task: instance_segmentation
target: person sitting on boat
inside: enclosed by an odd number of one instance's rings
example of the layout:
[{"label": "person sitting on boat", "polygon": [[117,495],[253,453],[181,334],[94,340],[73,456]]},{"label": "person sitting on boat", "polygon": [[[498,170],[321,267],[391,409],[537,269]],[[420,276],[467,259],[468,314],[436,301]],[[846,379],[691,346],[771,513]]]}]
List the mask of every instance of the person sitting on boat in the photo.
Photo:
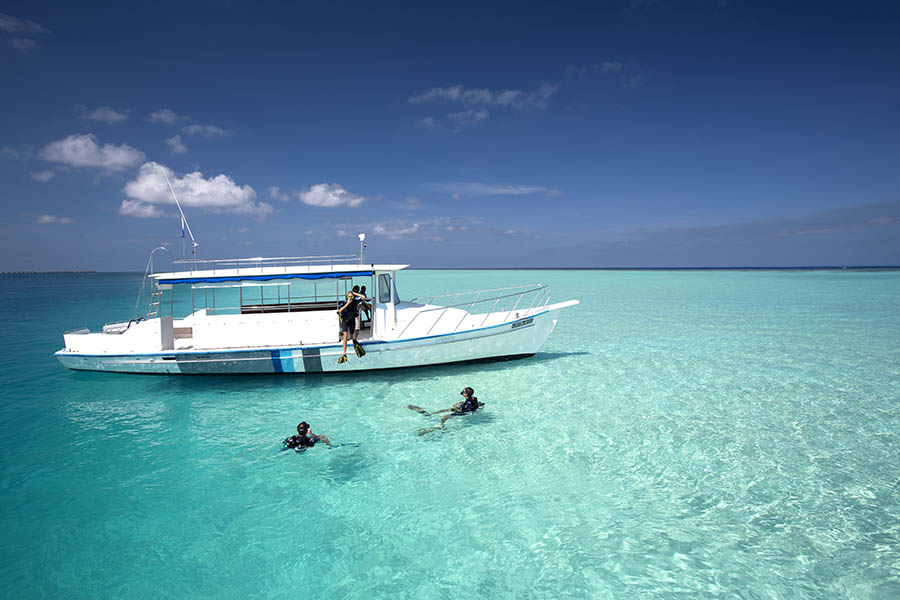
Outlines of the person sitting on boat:
[{"label": "person sitting on boat", "polygon": [[298,452],[314,446],[317,442],[322,442],[331,447],[332,445],[326,435],[317,435],[312,433],[307,422],[304,421],[297,425],[297,435],[286,438],[283,442],[283,449],[293,449]]},{"label": "person sitting on boat", "polygon": [[365,312],[366,316],[366,320],[371,321],[371,307],[367,300],[366,287],[367,286],[363,285],[360,290],[360,295],[362,296],[362,300],[360,304],[360,308]]},{"label": "person sitting on boat", "polygon": [[338,360],[339,364],[347,362],[346,352],[348,336],[352,336],[352,342],[357,356],[361,358],[365,355],[365,351],[361,345],[357,342],[358,330],[356,325],[356,321],[359,311],[360,295],[352,291],[348,291],[345,304],[338,309],[338,313],[340,318],[340,330],[343,344],[342,355]]},{"label": "person sitting on boat", "polygon": [[453,416],[458,416],[474,412],[485,405],[474,396],[474,390],[470,387],[466,387],[459,393],[464,397],[463,401],[456,403],[451,408],[433,412],[429,412],[419,407],[412,405],[407,406],[412,410],[415,410],[426,416],[450,412],[442,417],[439,426],[419,430],[419,436],[444,427],[446,421]]}]

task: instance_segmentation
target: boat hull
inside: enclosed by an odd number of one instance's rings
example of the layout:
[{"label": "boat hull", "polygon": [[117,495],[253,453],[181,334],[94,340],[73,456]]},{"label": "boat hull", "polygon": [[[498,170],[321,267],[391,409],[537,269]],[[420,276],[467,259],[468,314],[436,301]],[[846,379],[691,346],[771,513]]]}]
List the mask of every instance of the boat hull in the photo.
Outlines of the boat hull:
[{"label": "boat hull", "polygon": [[200,375],[219,374],[291,374],[366,371],[519,357],[535,354],[555,328],[559,310],[548,310],[528,317],[481,329],[423,337],[385,341],[367,341],[363,345],[367,355],[359,359],[355,354],[352,345],[348,345],[348,361],[338,364],[343,347],[339,344],[291,347],[179,351],[147,354],[83,354],[62,350],[55,354],[62,364],[69,369],[126,373]]}]

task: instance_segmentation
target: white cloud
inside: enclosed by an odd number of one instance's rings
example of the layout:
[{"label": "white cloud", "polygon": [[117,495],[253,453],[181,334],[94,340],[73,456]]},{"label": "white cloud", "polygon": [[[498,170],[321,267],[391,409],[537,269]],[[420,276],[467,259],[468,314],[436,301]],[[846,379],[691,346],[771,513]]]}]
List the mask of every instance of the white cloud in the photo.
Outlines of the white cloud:
[{"label": "white cloud", "polygon": [[518,109],[535,108],[546,108],[548,100],[558,89],[560,85],[545,82],[541,84],[537,90],[528,92],[520,90],[467,89],[461,85],[456,85],[443,88],[433,88],[419,92],[410,97],[408,101],[413,104],[442,101],[447,102],[457,102],[469,105],[495,105]]},{"label": "white cloud", "polygon": [[8,39],[8,44],[14,49],[22,51],[26,51],[34,49],[40,47],[34,40],[28,38],[14,37]]},{"label": "white cloud", "polygon": [[171,170],[154,162],[147,162],[142,165],[136,177],[124,185],[123,192],[132,202],[125,200],[120,208],[120,213],[135,216],[157,216],[153,214],[136,214],[153,212],[147,205],[172,205],[174,201],[163,174],[164,169],[183,207],[194,207],[220,212],[251,214],[258,217],[264,217],[273,211],[272,207],[264,202],[255,202],[256,193],[250,185],[239,186],[228,176],[224,174],[206,178],[198,171],[179,177]]},{"label": "white cloud", "polygon": [[209,125],[203,125],[193,124],[183,128],[183,132],[189,135],[199,135],[206,138],[215,138],[227,136],[230,132],[220,127]]},{"label": "white cloud", "polygon": [[188,148],[182,141],[180,134],[177,134],[171,138],[167,138],[165,141],[168,146],[171,153],[174,154],[183,154],[188,152]]},{"label": "white cloud", "polygon": [[140,218],[154,218],[163,216],[163,212],[158,206],[134,200],[124,199],[119,208],[119,214]]},{"label": "white cloud", "polygon": [[278,186],[271,186],[268,190],[269,194],[272,199],[276,199],[282,202],[288,202],[290,199],[290,195],[286,193],[282,192]]},{"label": "white cloud", "polygon": [[335,234],[339,237],[347,237],[350,235],[347,231],[342,229],[338,229]]},{"label": "white cloud", "polygon": [[36,33],[41,33],[46,34],[51,31],[38,23],[28,20],[22,20],[7,14],[0,13],[0,30],[9,33],[31,34]]},{"label": "white cloud", "polygon": [[158,122],[170,124],[189,119],[189,117],[177,114],[169,109],[165,108],[157,111],[153,112],[148,115],[148,120],[152,122]]},{"label": "white cloud", "polygon": [[428,184],[428,187],[439,191],[453,194],[454,199],[458,199],[464,196],[510,196],[527,195],[539,193],[548,191],[546,187],[542,186],[517,185],[513,184],[489,184],[474,182],[455,182],[453,183],[446,183]]},{"label": "white cloud", "polygon": [[23,20],[7,14],[0,13],[0,31],[15,35],[6,40],[9,46],[17,50],[24,51],[33,50],[39,46],[34,40],[27,37],[21,36],[36,34],[49,34],[50,30],[36,22],[28,20]]},{"label": "white cloud", "polygon": [[565,194],[562,190],[555,189],[551,189],[546,191],[544,194],[547,197],[559,197]]},{"label": "white cloud", "polygon": [[119,111],[107,106],[102,106],[87,114],[83,117],[91,120],[109,123],[116,123],[124,121],[128,118],[128,111]]},{"label": "white cloud", "polygon": [[313,206],[326,207],[333,207],[345,205],[351,207],[357,207],[365,201],[365,198],[351,193],[338,184],[331,184],[322,183],[313,186],[306,190],[300,192],[300,198],[303,203]]},{"label": "white cloud", "polygon": [[35,221],[36,224],[70,224],[74,223],[74,219],[67,217],[58,217],[54,215],[45,214],[37,217]]},{"label": "white cloud", "polygon": [[52,142],[43,148],[40,153],[40,157],[47,161],[60,163],[75,167],[94,167],[114,171],[135,165],[146,157],[143,152],[124,144],[117,146],[110,144],[100,146],[97,142],[97,138],[92,134],[73,134],[63,139]]},{"label": "white cloud", "polygon": [[488,111],[483,109],[468,109],[470,110],[453,113],[447,115],[449,119],[461,125],[470,125],[475,124],[488,118]]},{"label": "white cloud", "polygon": [[32,172],[31,175],[34,180],[41,182],[47,182],[54,177],[55,174],[53,170],[47,170],[36,172]]},{"label": "white cloud", "polygon": [[409,223],[402,220],[397,220],[388,222],[377,224],[372,228],[372,233],[376,235],[387,237],[389,239],[399,239],[415,235],[420,231],[421,225],[418,223]]}]

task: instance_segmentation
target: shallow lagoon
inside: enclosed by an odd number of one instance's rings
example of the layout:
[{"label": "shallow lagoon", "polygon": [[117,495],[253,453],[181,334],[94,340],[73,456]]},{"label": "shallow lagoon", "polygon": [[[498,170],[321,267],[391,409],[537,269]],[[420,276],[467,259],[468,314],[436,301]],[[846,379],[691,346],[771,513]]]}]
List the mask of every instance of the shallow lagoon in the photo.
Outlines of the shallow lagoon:
[{"label": "shallow lagoon", "polygon": [[[900,597],[900,271],[410,271],[397,282],[402,297],[539,282],[553,286],[553,301],[578,298],[582,304],[563,312],[556,330],[537,357],[510,362],[413,369],[345,376],[160,377],[70,372],[53,359],[64,329],[130,318],[141,277],[131,274],[0,276],[3,336],[0,412],[0,583],[11,597],[294,597],[301,592],[327,598],[609,598],[730,597],[753,598]],[[449,420],[446,430],[419,438],[417,429],[437,422],[406,409],[408,404],[441,409],[456,401],[467,384],[487,406],[477,415]],[[278,450],[300,419],[348,446],[297,453]]]}]

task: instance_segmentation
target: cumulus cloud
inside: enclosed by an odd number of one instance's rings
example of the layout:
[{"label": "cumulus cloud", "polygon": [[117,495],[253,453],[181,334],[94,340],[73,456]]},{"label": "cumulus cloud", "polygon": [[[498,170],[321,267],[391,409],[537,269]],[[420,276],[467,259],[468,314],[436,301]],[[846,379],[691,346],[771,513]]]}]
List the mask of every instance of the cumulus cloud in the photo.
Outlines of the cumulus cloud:
[{"label": "cumulus cloud", "polygon": [[67,217],[60,217],[53,215],[45,214],[37,217],[35,221],[36,224],[70,224],[74,223],[74,219]]},{"label": "cumulus cloud", "polygon": [[269,194],[272,199],[276,199],[282,202],[288,202],[290,199],[290,195],[286,193],[282,192],[278,186],[271,186],[268,190]]},{"label": "cumulus cloud", "polygon": [[264,202],[256,202],[256,191],[248,185],[239,186],[228,176],[224,174],[206,178],[198,171],[178,177],[171,169],[154,162],[147,162],[142,165],[136,177],[125,184],[123,191],[128,198],[122,202],[119,213],[131,216],[158,216],[159,205],[173,205],[174,200],[166,182],[163,170],[168,177],[183,207],[193,207],[219,212],[249,214],[259,217],[264,217],[272,212],[272,207]]},{"label": "cumulus cloud", "polygon": [[135,200],[123,199],[119,209],[119,214],[139,218],[154,218],[163,216],[163,211],[156,205],[142,202]]},{"label": "cumulus cloud", "polygon": [[217,138],[226,136],[230,134],[228,130],[212,125],[205,125],[194,124],[184,127],[182,131],[188,135],[198,135],[205,138]]},{"label": "cumulus cloud", "polygon": [[430,102],[457,102],[469,105],[493,105],[518,109],[535,108],[546,109],[548,100],[559,89],[559,84],[544,82],[535,91],[477,89],[469,88],[459,85],[432,88],[416,93],[407,100],[413,104],[418,104]]},{"label": "cumulus cloud", "polygon": [[55,174],[53,170],[43,170],[45,171],[33,172],[31,174],[32,178],[37,181],[42,182],[47,182],[54,177]]},{"label": "cumulus cloud", "polygon": [[331,207],[342,206],[357,207],[365,201],[364,197],[353,194],[344,189],[340,184],[329,184],[323,183],[312,186],[308,190],[300,191],[300,198],[303,203],[313,206],[324,207]]},{"label": "cumulus cloud", "polygon": [[189,117],[177,114],[173,111],[167,108],[152,112],[148,116],[148,120],[152,122],[159,122],[168,124],[172,124],[184,120],[188,120]]},{"label": "cumulus cloud", "polygon": [[543,186],[537,186],[510,184],[490,184],[475,182],[454,182],[450,183],[442,183],[428,184],[429,188],[439,191],[452,194],[455,200],[465,196],[475,197],[480,196],[513,196],[526,195],[547,192],[547,188]]},{"label": "cumulus cloud", "polygon": [[167,138],[165,141],[168,146],[171,153],[174,154],[183,154],[188,152],[188,148],[182,141],[180,134],[177,134],[171,138]]},{"label": "cumulus cloud", "polygon": [[119,111],[107,106],[102,106],[85,114],[84,118],[91,120],[113,124],[127,120],[129,111]]},{"label": "cumulus cloud", "polygon": [[127,145],[98,144],[96,136],[92,134],[73,134],[63,139],[52,142],[43,148],[40,153],[40,157],[47,161],[60,163],[75,167],[93,167],[113,171],[121,170],[139,163],[145,156],[143,152]]}]

